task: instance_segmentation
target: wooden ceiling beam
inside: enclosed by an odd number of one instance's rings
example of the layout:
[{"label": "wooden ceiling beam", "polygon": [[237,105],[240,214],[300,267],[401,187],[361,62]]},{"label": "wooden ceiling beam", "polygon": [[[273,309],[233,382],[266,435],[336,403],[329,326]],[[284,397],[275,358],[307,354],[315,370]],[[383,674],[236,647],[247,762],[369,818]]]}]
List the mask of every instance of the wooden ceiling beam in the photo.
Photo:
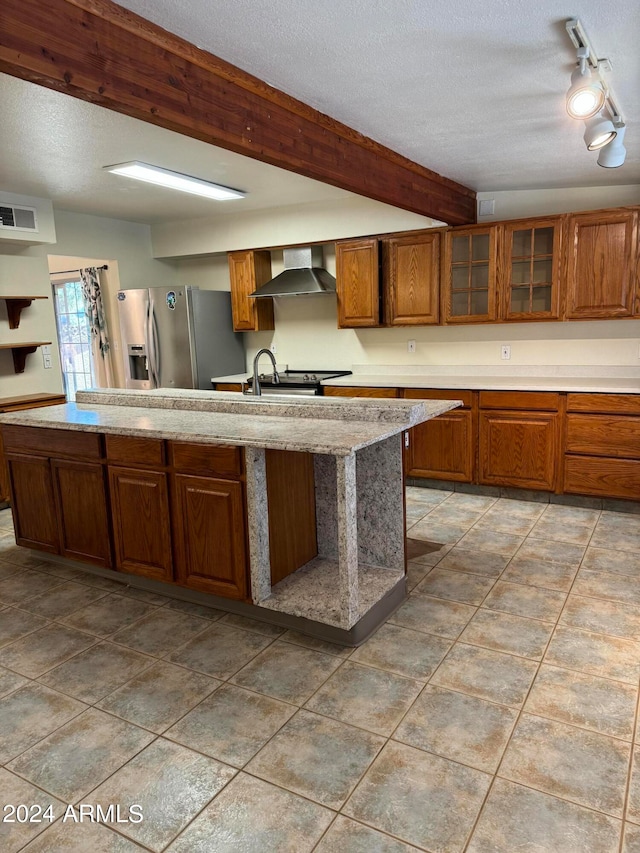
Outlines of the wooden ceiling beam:
[{"label": "wooden ceiling beam", "polygon": [[4,0],[0,5],[0,71],[15,76],[302,175],[407,210],[455,225],[476,222],[475,192],[417,164],[245,72],[110,1],[102,0]]}]

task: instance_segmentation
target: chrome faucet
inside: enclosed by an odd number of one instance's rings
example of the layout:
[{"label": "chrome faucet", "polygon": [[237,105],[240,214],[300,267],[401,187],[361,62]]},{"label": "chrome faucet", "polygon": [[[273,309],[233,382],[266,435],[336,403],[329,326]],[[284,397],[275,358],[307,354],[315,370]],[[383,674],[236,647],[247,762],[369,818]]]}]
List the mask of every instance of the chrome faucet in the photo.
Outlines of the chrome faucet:
[{"label": "chrome faucet", "polygon": [[252,389],[250,393],[255,396],[261,396],[262,392],[259,379],[258,370],[258,364],[260,357],[264,354],[268,355],[271,360],[273,367],[273,384],[279,384],[280,380],[277,370],[275,357],[270,349],[262,348],[256,354],[253,363],[253,382]]}]

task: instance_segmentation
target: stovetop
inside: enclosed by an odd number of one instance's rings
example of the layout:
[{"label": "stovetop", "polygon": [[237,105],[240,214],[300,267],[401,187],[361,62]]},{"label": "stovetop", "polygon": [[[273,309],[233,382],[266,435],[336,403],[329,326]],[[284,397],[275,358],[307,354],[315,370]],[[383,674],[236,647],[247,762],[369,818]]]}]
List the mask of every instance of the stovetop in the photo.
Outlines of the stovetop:
[{"label": "stovetop", "polygon": [[[349,375],[351,375],[352,371],[324,370],[287,370],[279,373],[279,384],[290,387],[312,387],[319,386],[323,380]],[[260,384],[266,386],[273,385],[273,374],[270,372],[259,374]],[[252,385],[252,376],[248,380],[248,384]]]}]

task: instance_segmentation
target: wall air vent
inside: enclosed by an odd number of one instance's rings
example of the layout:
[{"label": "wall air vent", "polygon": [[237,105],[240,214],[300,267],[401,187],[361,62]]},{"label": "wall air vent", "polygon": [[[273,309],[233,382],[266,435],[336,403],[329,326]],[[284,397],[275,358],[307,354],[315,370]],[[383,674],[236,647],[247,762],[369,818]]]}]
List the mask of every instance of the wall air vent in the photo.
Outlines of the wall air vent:
[{"label": "wall air vent", "polygon": [[36,212],[35,208],[14,205],[6,203],[0,200],[0,229],[4,230],[38,232]]}]

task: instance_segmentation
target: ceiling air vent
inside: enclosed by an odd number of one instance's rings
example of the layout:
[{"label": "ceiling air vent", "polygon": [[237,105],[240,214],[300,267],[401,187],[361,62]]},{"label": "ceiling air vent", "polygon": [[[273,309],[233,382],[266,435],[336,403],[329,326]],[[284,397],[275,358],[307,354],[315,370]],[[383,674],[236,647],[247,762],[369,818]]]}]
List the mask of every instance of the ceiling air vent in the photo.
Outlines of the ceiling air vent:
[{"label": "ceiling air vent", "polygon": [[0,201],[0,229],[5,230],[21,230],[25,231],[38,232],[36,213],[35,208],[12,205],[7,204]]}]

